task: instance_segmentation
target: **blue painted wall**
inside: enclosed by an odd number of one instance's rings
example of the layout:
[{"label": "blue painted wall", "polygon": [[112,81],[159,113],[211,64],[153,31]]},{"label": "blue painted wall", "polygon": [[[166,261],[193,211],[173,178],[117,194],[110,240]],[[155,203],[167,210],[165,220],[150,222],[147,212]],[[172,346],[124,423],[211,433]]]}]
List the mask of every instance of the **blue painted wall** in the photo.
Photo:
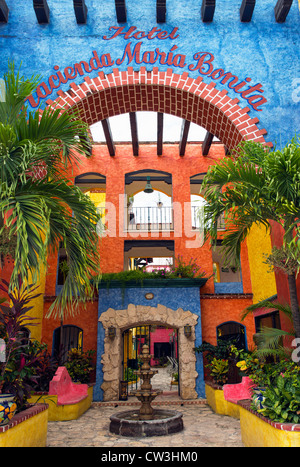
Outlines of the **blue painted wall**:
[{"label": "blue painted wall", "polygon": [[[247,77],[251,78],[250,85],[261,84],[267,103],[261,106],[260,111],[251,109],[250,116],[260,118],[259,128],[267,128],[268,134],[266,139],[281,146],[290,140],[299,129],[300,118],[299,105],[300,95],[299,32],[300,19],[298,2],[294,0],[291,10],[284,24],[276,24],[274,16],[275,0],[266,0],[258,2],[251,22],[242,24],[239,19],[240,0],[217,1],[214,21],[210,24],[201,23],[200,12],[201,2],[197,0],[174,0],[167,2],[167,23],[161,26],[156,23],[156,2],[148,0],[126,0],[128,23],[123,25],[127,31],[130,26],[136,26],[137,30],[149,32],[154,26],[171,33],[176,26],[179,38],[161,40],[157,38],[149,40],[145,37],[142,41],[142,51],[154,51],[157,47],[162,52],[168,53],[175,44],[178,48],[174,52],[185,56],[185,67],[172,66],[178,74],[187,71],[192,78],[199,76],[199,71],[194,69],[196,62],[193,57],[197,52],[208,52],[214,56],[214,68],[229,71],[241,81]],[[6,70],[8,59],[14,59],[16,64],[23,63],[22,70],[25,75],[41,74],[41,81],[47,80],[55,71],[53,67],[58,66],[60,71],[83,60],[89,61],[95,49],[99,55],[110,54],[113,61],[123,56],[125,46],[130,42],[121,36],[111,40],[103,40],[104,36],[110,37],[109,26],[118,27],[113,0],[85,0],[88,7],[88,20],[86,25],[77,25],[71,0],[48,0],[51,13],[50,25],[38,25],[31,0],[6,0],[10,9],[9,23],[0,25],[0,78]],[[226,88],[232,98],[237,97],[235,91],[217,81],[218,89]],[[110,73],[116,64],[102,69],[106,73]],[[117,67],[127,69],[128,59]],[[203,74],[204,82],[210,82],[212,78]],[[241,106],[245,107],[249,104],[241,97]],[[141,67],[133,61],[130,65],[137,69]],[[90,73],[90,77],[97,76],[98,70]],[[80,76],[74,80],[81,83],[84,77]],[[148,64],[146,68],[150,70],[157,65]],[[159,65],[159,69],[164,70],[169,65]],[[69,83],[62,85],[63,90],[68,89]],[[132,47],[139,41],[132,38]],[[50,98],[56,98],[55,90]]]},{"label": "blue painted wall", "polygon": [[[99,289],[99,316],[110,308],[117,310],[126,310],[129,304],[140,305],[155,307],[159,304],[163,305],[175,310],[181,308],[195,314],[199,317],[195,330],[195,347],[201,345],[202,341],[200,295],[198,287],[184,288],[127,288],[123,294],[121,289]],[[100,387],[103,382],[103,376],[101,360],[104,350],[104,342],[105,332],[102,323],[98,322],[97,355],[96,383],[94,391],[94,400],[102,400],[103,396],[103,392]],[[202,354],[196,354],[196,370],[198,374],[196,381],[196,391],[199,397],[205,397],[204,376]],[[146,293],[154,293],[154,298],[150,301],[145,298]]]}]

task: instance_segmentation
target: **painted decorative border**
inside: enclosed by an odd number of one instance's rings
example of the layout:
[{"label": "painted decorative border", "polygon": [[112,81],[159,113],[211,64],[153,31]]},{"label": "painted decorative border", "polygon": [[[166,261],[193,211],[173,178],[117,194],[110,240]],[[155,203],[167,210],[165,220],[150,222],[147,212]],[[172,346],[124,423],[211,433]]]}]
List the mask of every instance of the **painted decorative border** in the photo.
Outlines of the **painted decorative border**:
[{"label": "painted decorative border", "polygon": [[300,424],[284,423],[282,423],[274,422],[253,410],[250,406],[251,402],[250,400],[245,400],[244,401],[240,401],[236,402],[242,407],[259,418],[273,427],[280,430],[289,431],[300,432]]},{"label": "painted decorative border", "polygon": [[44,404],[42,403],[30,407],[27,409],[21,412],[16,414],[8,424],[3,426],[0,426],[0,433],[1,433],[5,432],[21,423],[22,422],[48,409],[48,404]]}]

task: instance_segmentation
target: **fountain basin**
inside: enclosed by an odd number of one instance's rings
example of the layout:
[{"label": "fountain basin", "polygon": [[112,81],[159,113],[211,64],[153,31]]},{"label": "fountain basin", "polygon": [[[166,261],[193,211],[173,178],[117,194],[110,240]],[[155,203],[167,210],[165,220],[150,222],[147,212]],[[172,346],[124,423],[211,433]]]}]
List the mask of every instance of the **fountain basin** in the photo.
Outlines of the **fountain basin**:
[{"label": "fountain basin", "polygon": [[182,431],[184,427],[182,418],[183,414],[177,411],[165,410],[154,410],[151,420],[145,420],[140,418],[139,410],[124,411],[110,416],[110,432],[123,436],[132,437],[164,436]]}]

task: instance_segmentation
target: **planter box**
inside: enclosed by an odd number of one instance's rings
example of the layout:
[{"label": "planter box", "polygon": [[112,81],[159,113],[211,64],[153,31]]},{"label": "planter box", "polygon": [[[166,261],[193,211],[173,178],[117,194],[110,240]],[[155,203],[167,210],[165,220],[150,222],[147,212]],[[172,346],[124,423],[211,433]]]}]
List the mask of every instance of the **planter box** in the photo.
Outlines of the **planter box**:
[{"label": "planter box", "polygon": [[243,400],[236,403],[225,400],[224,395],[223,388],[207,381],[205,386],[207,402],[214,412],[223,415],[227,415],[235,418],[239,418],[240,422],[242,441],[245,447],[300,447],[300,424],[285,423],[285,424],[273,422],[265,417],[257,413],[250,408],[251,400]]},{"label": "planter box", "polygon": [[48,413],[48,417],[49,421],[59,421],[74,420],[78,418],[90,408],[93,398],[93,385],[88,387],[88,393],[87,397],[76,403],[60,405],[57,402],[57,395],[51,395],[47,393],[33,394],[29,400],[29,403],[34,403],[42,401],[44,403],[48,404],[49,408]]},{"label": "planter box", "polygon": [[224,397],[223,387],[210,382],[205,382],[205,390],[207,402],[214,412],[223,415],[227,415],[239,419],[240,417],[239,413],[240,409],[238,405],[232,402],[226,401]]},{"label": "planter box", "polygon": [[300,447],[300,424],[295,424],[287,423],[283,424],[274,422],[253,411],[250,407],[250,401],[237,402],[240,408],[240,421],[242,440],[246,447]]},{"label": "planter box", "polygon": [[100,282],[99,289],[103,289],[126,288],[135,288],[139,287],[144,288],[177,288],[196,287],[200,287],[204,286],[208,279],[206,278],[175,278],[171,279],[144,279],[142,285],[140,281],[131,280],[126,282],[122,282],[118,280],[111,280],[109,283],[104,281]]},{"label": "planter box", "polygon": [[0,447],[46,447],[47,439],[48,411],[48,404],[37,404],[15,415],[7,425],[0,427]]},{"label": "planter box", "polygon": [[76,403],[66,404],[62,405],[58,405],[57,400],[57,395],[43,394],[33,394],[29,400],[29,403],[35,403],[38,401],[48,404],[49,408],[49,413],[48,417],[49,421],[60,421],[75,420],[77,419],[90,408],[93,398],[93,386],[88,387],[88,396]]}]

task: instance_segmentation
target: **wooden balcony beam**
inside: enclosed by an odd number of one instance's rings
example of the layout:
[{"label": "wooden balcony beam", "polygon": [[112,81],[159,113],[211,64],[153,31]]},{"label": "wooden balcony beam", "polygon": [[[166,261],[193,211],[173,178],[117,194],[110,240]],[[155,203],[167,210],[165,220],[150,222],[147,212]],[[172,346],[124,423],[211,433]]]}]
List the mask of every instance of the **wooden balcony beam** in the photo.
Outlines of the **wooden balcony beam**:
[{"label": "wooden balcony beam", "polygon": [[201,14],[201,18],[203,22],[212,22],[213,20],[215,9],[216,4],[216,0],[202,0]]},{"label": "wooden balcony beam", "polygon": [[73,4],[76,18],[77,23],[80,24],[86,24],[87,20],[87,10],[88,10],[84,0],[73,0]]},{"label": "wooden balcony beam", "polygon": [[187,142],[190,125],[190,121],[184,120],[183,119],[182,123],[180,140],[179,147],[179,152],[180,156],[184,156]]},{"label": "wooden balcony beam", "polygon": [[166,21],[166,0],[157,0],[156,7],[156,15],[157,23],[165,23]]},{"label": "wooden balcony beam", "polygon": [[202,154],[203,156],[207,156],[209,152],[214,136],[212,133],[208,132],[207,132],[204,140],[202,146]]},{"label": "wooden balcony beam", "polygon": [[137,121],[136,114],[135,112],[129,112],[131,130],[132,142],[133,152],[134,156],[138,156],[139,154],[139,149],[138,134]]},{"label": "wooden balcony beam", "polygon": [[0,23],[8,23],[9,9],[7,5],[5,0],[0,0]]},{"label": "wooden balcony beam", "polygon": [[124,23],[127,21],[127,17],[126,6],[125,0],[115,0],[115,6],[117,18],[118,23]]},{"label": "wooden balcony beam", "polygon": [[274,9],[275,17],[276,22],[280,23],[284,23],[292,5],[293,1],[294,0],[278,0]]},{"label": "wooden balcony beam", "polygon": [[47,0],[33,0],[33,5],[37,19],[39,24],[48,24],[50,20],[50,12]]},{"label": "wooden balcony beam", "polygon": [[157,114],[157,155],[160,156],[162,155],[163,151],[163,126],[164,114],[159,112]]},{"label": "wooden balcony beam", "polygon": [[101,121],[102,126],[106,140],[106,142],[109,152],[110,156],[115,156],[115,148],[112,136],[111,128],[108,120],[106,119],[105,119]]},{"label": "wooden balcony beam", "polygon": [[256,0],[243,0],[240,9],[240,21],[243,22],[249,22],[251,21],[254,9],[255,8]]}]

